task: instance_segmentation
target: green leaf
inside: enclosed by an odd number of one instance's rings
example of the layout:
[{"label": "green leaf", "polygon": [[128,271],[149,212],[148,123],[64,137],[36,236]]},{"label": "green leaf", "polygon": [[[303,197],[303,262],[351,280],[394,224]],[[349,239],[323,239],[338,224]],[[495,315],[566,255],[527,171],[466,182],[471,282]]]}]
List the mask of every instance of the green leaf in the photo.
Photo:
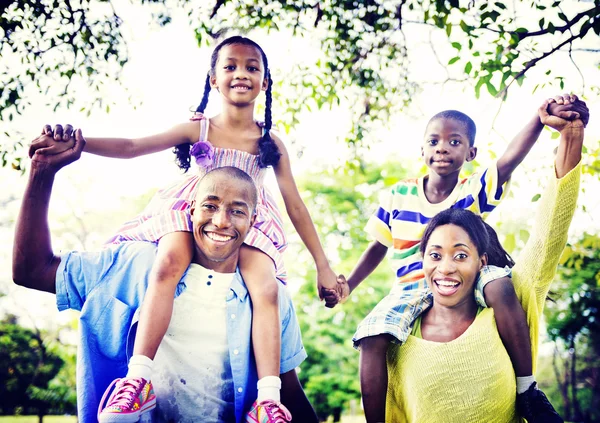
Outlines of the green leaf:
[{"label": "green leaf", "polygon": [[472,65],[471,62],[467,62],[465,66],[464,71],[467,75],[468,74],[470,73],[472,69]]},{"label": "green leaf", "polygon": [[460,51],[462,47],[462,45],[461,44],[457,42],[454,42],[450,45],[452,45],[452,47]]},{"label": "green leaf", "polygon": [[558,139],[560,137],[560,133],[555,131],[551,134],[551,139]]},{"label": "green leaf", "polygon": [[532,197],[531,202],[536,202],[541,198],[541,194],[537,193],[539,194],[536,194]]},{"label": "green leaf", "polygon": [[457,61],[461,58],[457,56],[449,60],[448,65],[451,65],[457,62]]}]

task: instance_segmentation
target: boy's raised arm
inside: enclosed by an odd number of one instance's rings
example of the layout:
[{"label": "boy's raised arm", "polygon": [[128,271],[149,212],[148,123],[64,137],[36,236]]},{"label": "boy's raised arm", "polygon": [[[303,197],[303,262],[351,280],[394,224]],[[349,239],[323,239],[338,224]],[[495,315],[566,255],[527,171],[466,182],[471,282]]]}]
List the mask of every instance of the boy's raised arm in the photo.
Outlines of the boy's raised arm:
[{"label": "boy's raised arm", "polygon": [[[516,167],[522,162],[537,140],[544,126],[541,122],[537,113],[513,139],[497,163],[499,183],[501,185],[508,181]],[[578,100],[577,96],[565,94],[566,95],[556,97],[550,101],[543,103],[547,105],[549,114],[568,120],[580,118],[580,114],[585,106],[585,104]],[[582,119],[586,123],[586,119]]]}]

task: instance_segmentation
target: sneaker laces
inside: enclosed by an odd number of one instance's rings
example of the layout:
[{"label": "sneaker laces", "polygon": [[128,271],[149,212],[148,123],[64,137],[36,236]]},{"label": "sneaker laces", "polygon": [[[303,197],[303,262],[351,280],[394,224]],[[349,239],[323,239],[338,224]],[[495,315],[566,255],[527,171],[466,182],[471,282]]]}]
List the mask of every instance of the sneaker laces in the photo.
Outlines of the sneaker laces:
[{"label": "sneaker laces", "polygon": [[100,403],[100,408],[105,402],[106,397],[111,390],[112,386],[116,384],[112,396],[108,398],[109,403],[102,409],[111,406],[120,406],[131,407],[141,389],[146,382],[144,378],[125,378],[121,379],[115,379],[107,389]]},{"label": "sneaker laces", "polygon": [[272,423],[286,423],[290,422],[292,418],[291,414],[287,408],[282,404],[278,402],[271,400],[264,400],[258,405],[265,408],[268,414],[271,419]]}]

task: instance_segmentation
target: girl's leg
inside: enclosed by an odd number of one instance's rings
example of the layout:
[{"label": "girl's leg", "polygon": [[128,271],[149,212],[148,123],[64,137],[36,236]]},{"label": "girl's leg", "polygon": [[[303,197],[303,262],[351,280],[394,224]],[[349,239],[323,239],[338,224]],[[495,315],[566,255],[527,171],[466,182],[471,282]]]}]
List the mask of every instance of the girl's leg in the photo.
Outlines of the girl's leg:
[{"label": "girl's leg", "polygon": [[[260,250],[244,244],[240,251],[239,267],[253,304],[252,327],[252,342],[260,385],[262,380],[267,377],[279,378],[281,347],[281,335],[278,297],[279,283],[276,278],[275,267],[271,258]],[[261,388],[259,385],[259,402],[263,399],[271,399],[279,402],[279,388],[272,386],[266,386],[267,396],[276,398],[262,398]],[[268,378],[267,382],[274,379]]]},{"label": "girl's leg", "polygon": [[193,241],[192,234],[188,232],[175,232],[165,235],[160,239],[154,264],[150,274],[148,288],[142,305],[134,347],[134,355],[142,355],[153,360],[171,319],[175,289],[185,271],[191,263],[193,252]]},{"label": "girl's leg", "polygon": [[111,395],[105,400],[111,388],[109,387],[102,400],[102,410],[98,416],[100,423],[113,423],[134,421],[142,413],[155,408],[156,400],[150,383],[153,360],[171,319],[175,289],[183,274],[191,262],[193,252],[192,241],[192,234],[187,232],[175,232],[166,235],[161,238],[155,260],[149,278],[147,291],[142,305],[134,347],[134,353],[130,360],[127,376],[116,383]]},{"label": "girl's leg", "polygon": [[388,384],[388,378],[386,356],[388,347],[390,343],[390,339],[389,335],[378,335],[365,338],[360,341],[360,378],[362,398],[365,415],[367,423],[378,423],[385,422],[385,416],[386,400]]}]

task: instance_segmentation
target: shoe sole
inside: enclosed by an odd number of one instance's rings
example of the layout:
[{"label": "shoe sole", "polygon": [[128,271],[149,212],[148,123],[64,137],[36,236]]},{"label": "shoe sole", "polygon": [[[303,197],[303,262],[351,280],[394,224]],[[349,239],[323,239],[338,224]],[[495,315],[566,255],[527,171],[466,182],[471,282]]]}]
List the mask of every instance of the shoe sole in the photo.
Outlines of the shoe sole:
[{"label": "shoe sole", "polygon": [[138,422],[143,414],[152,410],[156,407],[156,396],[154,398],[146,402],[142,408],[137,412],[125,414],[109,413],[99,416],[99,423],[133,423]]}]

